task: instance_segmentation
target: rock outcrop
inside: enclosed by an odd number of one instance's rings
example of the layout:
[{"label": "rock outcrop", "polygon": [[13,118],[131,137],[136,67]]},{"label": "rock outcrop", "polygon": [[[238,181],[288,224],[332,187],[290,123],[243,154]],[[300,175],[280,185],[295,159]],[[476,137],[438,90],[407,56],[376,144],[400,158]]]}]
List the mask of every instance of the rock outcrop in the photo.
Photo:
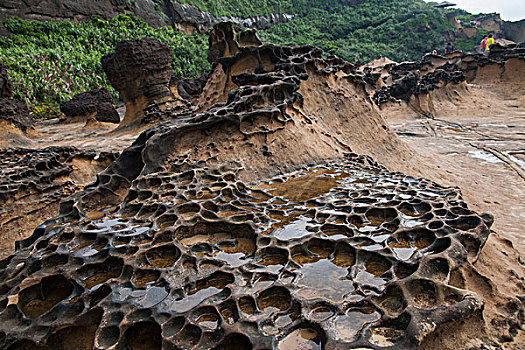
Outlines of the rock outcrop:
[{"label": "rock outcrop", "polygon": [[[33,122],[29,116],[29,111],[27,105],[22,101],[18,99],[8,98],[0,98],[0,122],[7,123],[15,128],[20,130],[24,133],[33,128]],[[6,128],[6,125],[3,126]]]},{"label": "rock outcrop", "polygon": [[113,105],[113,100],[109,91],[104,88],[95,90],[86,92],[75,95],[71,100],[61,104],[60,108],[66,117],[66,122],[81,121],[85,121],[90,118],[95,118],[98,122],[119,123],[120,119],[119,115]]},{"label": "rock outcrop", "polygon": [[179,96],[183,99],[190,100],[196,98],[198,98],[201,94],[205,85],[206,85],[209,75],[205,74],[197,78],[181,78],[174,74],[173,73],[170,82],[170,88],[176,89],[176,93],[172,91],[172,95]]},{"label": "rock outcrop", "polygon": [[525,19],[522,19],[524,20],[513,22],[504,22],[503,27],[505,35],[505,37],[517,43],[520,43],[525,42]]},{"label": "rock outcrop", "polygon": [[256,29],[268,29],[274,25],[290,21],[295,16],[288,14],[270,14],[245,18],[237,17],[214,17],[211,13],[201,11],[195,7],[190,5],[178,3],[174,1],[166,1],[166,11],[175,28],[187,33],[202,32],[216,24],[223,21],[230,21],[245,29],[251,28]]},{"label": "rock outcrop", "polygon": [[[403,101],[419,114],[428,117],[434,117],[436,113],[432,95],[439,90],[453,89],[457,87],[462,90],[466,87],[465,82],[472,82],[495,85],[504,82],[514,85],[515,91],[511,95],[519,98],[521,90],[524,86],[525,48],[523,44],[517,45],[504,46],[496,44],[488,55],[476,54],[463,54],[459,52],[449,54],[444,56],[434,55],[428,55],[418,62],[406,62],[398,64],[389,62],[382,65],[376,65],[372,67],[362,66],[361,69],[367,88],[375,103],[380,106],[386,103]],[[438,100],[443,96],[439,95]]]},{"label": "rock outcrop", "polygon": [[96,15],[105,19],[109,19],[119,14],[133,12],[152,26],[157,27],[170,24],[167,18],[159,7],[159,2],[154,0],[138,0],[134,1],[116,0],[88,1],[83,0],[79,1],[75,0],[58,0],[28,1],[21,2],[16,0],[8,0],[0,2],[0,35],[5,35],[7,32],[3,25],[4,19],[14,16],[29,20],[61,20],[86,19],[92,16]]},{"label": "rock outcrop", "polygon": [[7,71],[6,67],[0,62],[0,98],[8,98],[12,97],[12,92],[13,94],[12,88],[10,82],[8,78]]},{"label": "rock outcrop", "polygon": [[[60,215],[41,224],[28,239],[18,242],[16,253],[0,262],[0,340],[5,349],[28,347],[58,348],[80,343],[87,348],[293,349],[298,348],[346,349],[350,348],[415,349],[430,334],[446,324],[481,318],[484,301],[458,279],[471,272],[490,233],[491,215],[473,213],[462,199],[459,190],[385,169],[366,154],[399,171],[418,165],[417,155],[397,138],[376,110],[365,89],[371,78],[357,74],[351,64],[336,57],[323,58],[321,50],[311,47],[235,46],[233,29],[224,24],[216,28],[216,38],[224,38],[225,57],[219,55],[200,97],[191,104],[154,105],[145,110],[160,123],[145,131],[86,188],[61,202]],[[513,333],[519,320],[498,325]],[[523,306],[514,302],[518,314],[523,318]]]},{"label": "rock outcrop", "polygon": [[170,48],[156,39],[145,38],[131,41],[123,41],[116,46],[115,52],[105,55],[102,59],[102,66],[112,85],[119,93],[121,98],[126,104],[126,114],[121,125],[128,125],[138,123],[143,110],[148,104],[171,96],[169,85],[171,74],[172,53]]},{"label": "rock outcrop", "polygon": [[6,67],[0,62],[0,147],[5,143],[9,143],[16,140],[16,142],[21,144],[26,143],[26,137],[29,131],[33,130],[33,122],[29,115],[29,110],[25,102],[17,98],[11,98],[13,93],[10,82],[8,78]]},{"label": "rock outcrop", "polygon": [[14,149],[0,149],[0,229],[2,240],[0,254],[2,258],[6,257],[11,249],[7,247],[4,242],[12,242],[28,237],[27,231],[32,230],[38,225],[38,221],[43,217],[56,215],[60,201],[81,189],[91,180],[92,176],[106,167],[109,163],[115,159],[116,154],[104,152],[83,151],[70,147],[52,147],[38,150],[20,148]]},{"label": "rock outcrop", "polygon": [[4,19],[14,16],[29,20],[59,20],[86,19],[94,15],[109,19],[119,14],[132,13],[154,27],[170,25],[182,32],[190,33],[197,32],[204,32],[218,22],[229,20],[244,28],[267,29],[274,25],[290,21],[294,15],[284,14],[270,14],[246,18],[236,17],[216,17],[210,13],[201,11],[193,6],[170,0],[165,1],[155,0],[136,0],[132,1],[116,0],[89,1],[59,0],[25,1],[22,5],[19,1],[7,0],[0,3],[0,35],[6,35],[7,31],[3,25]]},{"label": "rock outcrop", "polygon": [[254,30],[245,30],[229,22],[222,22],[217,24],[211,32],[208,39],[209,43],[208,60],[211,63],[216,63],[219,58],[225,58],[234,56],[240,52],[242,47],[257,46],[263,45],[262,43],[256,34]]}]

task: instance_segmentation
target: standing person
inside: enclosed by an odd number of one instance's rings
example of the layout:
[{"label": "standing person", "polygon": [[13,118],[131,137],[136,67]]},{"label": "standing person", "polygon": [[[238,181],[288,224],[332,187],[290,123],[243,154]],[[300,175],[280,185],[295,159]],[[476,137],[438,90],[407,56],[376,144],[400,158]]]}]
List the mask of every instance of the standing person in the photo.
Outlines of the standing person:
[{"label": "standing person", "polygon": [[454,50],[454,45],[453,47],[452,43],[449,42],[447,45],[446,49],[446,53],[452,53]]},{"label": "standing person", "polygon": [[495,43],[494,42],[493,34],[489,34],[489,35],[485,43],[485,49],[486,51],[490,51],[491,50],[491,46]]},{"label": "standing person", "polygon": [[485,44],[487,39],[487,35],[484,35],[482,40],[481,41],[480,45],[481,53],[484,53],[485,51]]}]

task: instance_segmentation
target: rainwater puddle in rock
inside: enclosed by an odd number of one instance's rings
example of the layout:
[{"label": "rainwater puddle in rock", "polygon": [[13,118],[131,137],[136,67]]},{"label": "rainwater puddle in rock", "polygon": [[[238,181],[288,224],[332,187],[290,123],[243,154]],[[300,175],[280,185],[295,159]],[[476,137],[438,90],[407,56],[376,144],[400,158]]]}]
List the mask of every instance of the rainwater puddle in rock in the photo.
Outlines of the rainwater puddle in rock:
[{"label": "rainwater puddle in rock", "polygon": [[128,301],[131,302],[141,308],[149,308],[154,306],[160,303],[167,298],[168,294],[167,290],[162,287],[157,287],[153,286],[148,288],[144,290],[135,290],[128,288],[116,288],[116,291],[112,295],[113,301],[120,303]]},{"label": "rainwater puddle in rock", "polygon": [[336,339],[346,342],[353,342],[366,326],[380,319],[381,315],[372,308],[356,308],[354,309],[349,309],[345,315],[336,316],[333,321],[331,326]]},{"label": "rainwater puddle in rock", "polygon": [[316,300],[321,299],[330,301],[337,304],[343,302],[346,295],[350,294],[354,291],[353,282],[347,278],[348,272],[347,268],[338,266],[328,260],[324,259],[313,263],[304,264],[304,266],[295,272],[301,277],[296,282],[299,289],[297,295],[303,299],[308,300]]},{"label": "rainwater puddle in rock", "polygon": [[345,179],[349,174],[345,172],[331,169],[321,168],[314,168],[306,172],[301,172],[297,174],[293,174],[284,182],[265,183],[252,188],[257,189],[266,189],[272,196],[281,197],[288,201],[297,202],[305,201],[327,193],[332,189],[339,186],[341,180]]},{"label": "rainwater puddle in rock", "polygon": [[281,240],[288,240],[300,238],[309,234],[311,234],[307,229],[307,225],[311,218],[302,216],[297,219],[286,225],[282,228],[274,230],[271,235]]},{"label": "rainwater puddle in rock", "polygon": [[194,254],[199,257],[213,257],[218,260],[225,262],[232,267],[238,267],[251,261],[251,257],[255,250],[255,243],[254,239],[241,237],[236,238],[232,238],[231,234],[224,233],[212,235],[200,234],[179,240],[181,243],[190,248],[193,253]]},{"label": "rainwater puddle in rock", "polygon": [[313,329],[309,328],[300,328],[292,332],[279,342],[277,348],[280,350],[316,350],[321,349],[321,339],[317,331]]}]

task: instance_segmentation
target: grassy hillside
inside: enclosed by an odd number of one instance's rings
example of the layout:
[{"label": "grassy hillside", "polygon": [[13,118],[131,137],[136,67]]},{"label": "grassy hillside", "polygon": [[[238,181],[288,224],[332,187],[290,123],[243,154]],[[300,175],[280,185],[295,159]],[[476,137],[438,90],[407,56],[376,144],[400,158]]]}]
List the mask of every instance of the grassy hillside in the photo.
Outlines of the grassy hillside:
[{"label": "grassy hillside", "polygon": [[312,44],[322,48],[329,53],[336,54],[347,59],[365,61],[384,55],[398,61],[419,58],[425,53],[434,49],[444,48],[446,44],[441,32],[454,29],[440,10],[436,9],[431,5],[421,0],[285,0],[231,0],[226,2],[218,0],[181,0],[182,3],[190,4],[219,16],[246,16],[263,15],[269,13],[285,13],[297,15],[291,22],[276,25],[267,31],[263,31],[259,34],[265,41],[282,44]]},{"label": "grassy hillside", "polygon": [[66,21],[48,22],[27,21],[15,18],[8,19],[5,23],[6,28],[13,34],[9,37],[0,37],[0,59],[8,66],[8,73],[16,95],[22,97],[28,104],[35,105],[42,103],[56,107],[60,102],[70,99],[74,94],[105,86],[114,94],[100,63],[101,57],[114,49],[115,45],[120,41],[148,37],[153,37],[170,46],[174,54],[172,66],[174,71],[181,76],[198,76],[210,69],[206,58],[208,45],[206,35],[192,35],[182,34],[169,27],[154,29],[131,14],[117,16],[109,21],[93,18],[86,22],[70,22]]}]

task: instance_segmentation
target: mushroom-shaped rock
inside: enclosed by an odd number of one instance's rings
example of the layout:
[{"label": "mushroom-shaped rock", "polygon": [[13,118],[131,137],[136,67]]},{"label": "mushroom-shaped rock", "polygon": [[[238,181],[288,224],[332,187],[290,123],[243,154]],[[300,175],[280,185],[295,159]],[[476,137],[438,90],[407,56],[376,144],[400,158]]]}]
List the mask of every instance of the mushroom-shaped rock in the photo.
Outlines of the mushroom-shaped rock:
[{"label": "mushroom-shaped rock", "polygon": [[66,121],[84,121],[91,117],[95,117],[96,120],[101,122],[118,123],[121,121],[118,113],[112,103],[112,97],[109,91],[104,88],[99,89],[86,92],[75,95],[71,100],[60,105],[60,109],[66,116]]},{"label": "mushroom-shaped rock", "polygon": [[119,42],[116,47],[114,52],[102,57],[102,65],[112,85],[120,94],[121,99],[126,103],[126,114],[121,125],[139,124],[143,116],[143,109],[149,104],[170,96],[169,82],[171,75],[171,69],[172,53],[170,48],[156,39],[150,38],[144,38],[136,40]]}]

